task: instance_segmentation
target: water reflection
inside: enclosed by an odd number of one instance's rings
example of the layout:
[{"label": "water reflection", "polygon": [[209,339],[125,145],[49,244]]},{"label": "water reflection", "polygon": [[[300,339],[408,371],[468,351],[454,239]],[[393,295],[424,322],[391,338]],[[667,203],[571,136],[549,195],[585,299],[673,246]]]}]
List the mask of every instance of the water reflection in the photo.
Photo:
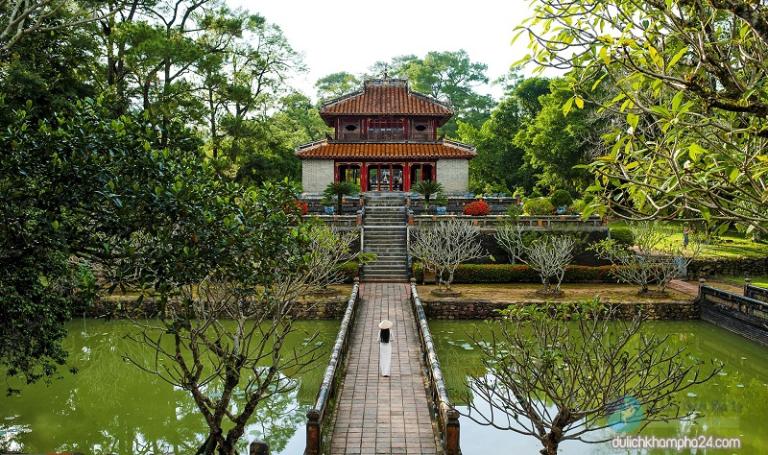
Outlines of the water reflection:
[{"label": "water reflection", "polygon": [[[709,382],[689,389],[689,393],[678,397],[684,411],[696,412],[696,419],[649,425],[641,434],[659,437],[694,437],[700,435],[741,438],[742,448],[737,452],[747,454],[768,454],[768,434],[762,422],[768,411],[768,356],[765,348],[707,323],[697,322],[648,322],[643,330],[670,334],[670,343],[676,346],[686,346],[688,355],[708,362],[713,359],[725,363],[724,370]],[[462,321],[431,321],[430,326],[433,333],[450,396],[462,413],[468,413],[468,400],[473,400],[465,383],[468,376],[486,374],[479,351],[472,346],[471,335],[477,333],[484,337],[498,329],[498,322],[477,323]],[[465,455],[487,454],[492,447],[508,447],[507,453],[538,453],[540,446],[536,439],[480,425],[462,417],[461,422],[461,448]],[[590,454],[681,454],[734,453],[738,451],[709,450],[683,451],[658,449],[651,451],[614,449],[608,444],[589,444],[569,440],[561,445],[561,453],[581,455]],[[591,439],[613,436],[607,432]]]},{"label": "water reflection", "polygon": [[[81,321],[70,325],[65,345],[70,353],[72,363],[78,368],[77,374],[63,373],[61,379],[24,387],[17,383],[9,384],[22,389],[21,396],[0,396],[0,451],[21,451],[37,453],[55,451],[76,451],[92,454],[193,454],[203,441],[207,428],[193,401],[185,391],[175,388],[158,378],[143,372],[123,361],[123,355],[152,355],[149,350],[123,338],[136,327],[126,322]],[[322,380],[324,364],[320,361],[314,368],[298,377],[288,375],[287,379],[297,382],[298,387],[288,394],[273,397],[250,421],[244,440],[265,439],[275,454],[302,453],[304,444],[304,415],[313,402]],[[287,349],[300,348],[309,333],[319,332],[318,341],[323,343],[322,359],[328,357],[339,323],[332,321],[301,321],[294,324],[297,330],[288,340]]]}]

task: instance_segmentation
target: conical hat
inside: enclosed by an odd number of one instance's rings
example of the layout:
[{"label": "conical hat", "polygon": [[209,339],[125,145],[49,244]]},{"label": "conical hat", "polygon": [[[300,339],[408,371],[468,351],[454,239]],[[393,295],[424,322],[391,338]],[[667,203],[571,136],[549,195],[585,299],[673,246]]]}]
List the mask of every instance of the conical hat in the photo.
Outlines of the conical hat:
[{"label": "conical hat", "polygon": [[388,320],[384,320],[380,322],[378,326],[381,329],[390,329],[393,325],[394,324],[390,321]]}]

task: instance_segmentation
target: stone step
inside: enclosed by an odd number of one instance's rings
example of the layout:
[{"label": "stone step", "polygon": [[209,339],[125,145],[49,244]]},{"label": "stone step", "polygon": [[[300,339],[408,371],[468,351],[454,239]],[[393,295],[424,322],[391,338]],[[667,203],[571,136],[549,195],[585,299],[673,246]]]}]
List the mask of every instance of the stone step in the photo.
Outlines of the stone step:
[{"label": "stone step", "polygon": [[405,261],[407,258],[405,252],[393,252],[385,251],[377,252],[365,250],[366,253],[372,253],[376,255],[376,260],[401,260]]},{"label": "stone step", "polygon": [[363,278],[406,278],[407,274],[404,269],[400,271],[364,271],[362,274]]},{"label": "stone step", "polygon": [[377,231],[367,230],[363,233],[366,239],[391,239],[403,240],[407,237],[403,230],[399,230],[385,231],[381,230]]}]

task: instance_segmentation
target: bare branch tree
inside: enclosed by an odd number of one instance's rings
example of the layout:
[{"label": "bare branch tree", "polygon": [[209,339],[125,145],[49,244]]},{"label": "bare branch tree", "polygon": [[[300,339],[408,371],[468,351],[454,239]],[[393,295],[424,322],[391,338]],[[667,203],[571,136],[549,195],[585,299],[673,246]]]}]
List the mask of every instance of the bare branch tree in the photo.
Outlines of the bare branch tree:
[{"label": "bare branch tree", "polygon": [[451,288],[457,266],[472,259],[478,259],[487,255],[481,245],[479,237],[480,233],[479,229],[467,222],[453,218],[448,221],[442,221],[428,228],[422,228],[416,232],[414,237],[410,244],[410,251],[411,255],[421,260],[424,265],[425,269],[435,273],[442,293],[456,294]]},{"label": "bare branch tree", "polygon": [[[287,337],[294,331],[291,316],[293,305],[299,296],[341,280],[338,263],[351,257],[349,244],[354,234],[339,236],[323,225],[311,225],[306,230],[310,240],[299,261],[288,260],[286,268],[278,270],[260,270],[258,274],[265,277],[262,283],[255,286],[223,280],[215,272],[197,285],[179,286],[175,295],[166,302],[164,314],[159,322],[136,321],[142,331],[131,339],[148,347],[155,352],[154,356],[125,357],[128,361],[142,370],[190,393],[207,424],[209,433],[196,454],[232,455],[238,452],[238,444],[254,412],[272,397],[287,393],[296,388],[298,384],[283,374],[287,371],[298,375],[318,361],[319,349],[313,341],[316,334],[305,340],[306,349],[287,352],[284,348]],[[263,266],[257,263],[252,266],[257,269]]]},{"label": "bare branch tree", "polygon": [[[673,349],[666,344],[667,336],[640,332],[643,318],[640,314],[628,321],[607,322],[615,315],[615,310],[595,302],[574,306],[559,304],[550,308],[524,307],[507,310],[508,318],[502,321],[501,331],[490,339],[475,339],[475,345],[483,354],[486,373],[470,378],[470,392],[473,396],[466,416],[478,423],[536,438],[541,442],[543,455],[556,455],[562,441],[575,440],[590,443],[606,442],[614,435],[608,429],[618,423],[629,424],[641,430],[653,422],[677,419],[685,416],[675,398],[679,393],[708,380],[720,371],[722,365],[714,365],[711,372],[701,373],[701,364],[686,361],[683,349]],[[566,322],[565,318],[577,320]]]},{"label": "bare branch tree", "polygon": [[693,236],[690,251],[686,254],[669,241],[670,232],[656,223],[645,222],[629,226],[634,238],[635,246],[628,248],[611,239],[607,239],[596,243],[592,248],[599,257],[607,259],[615,265],[611,272],[619,281],[640,286],[639,294],[649,294],[651,285],[656,284],[655,294],[665,295],[668,284],[674,279],[684,274],[687,267],[700,251],[701,243],[697,236]]},{"label": "bare branch tree", "polygon": [[[546,235],[527,244],[523,240],[523,228],[507,225],[502,227],[497,231],[496,238],[500,245],[513,257],[527,265],[539,273],[543,286],[542,290],[536,291],[541,294],[558,296],[563,294],[560,288],[567,266],[573,261],[573,250],[578,241],[575,237],[566,235]],[[550,287],[554,284],[554,288]]]}]

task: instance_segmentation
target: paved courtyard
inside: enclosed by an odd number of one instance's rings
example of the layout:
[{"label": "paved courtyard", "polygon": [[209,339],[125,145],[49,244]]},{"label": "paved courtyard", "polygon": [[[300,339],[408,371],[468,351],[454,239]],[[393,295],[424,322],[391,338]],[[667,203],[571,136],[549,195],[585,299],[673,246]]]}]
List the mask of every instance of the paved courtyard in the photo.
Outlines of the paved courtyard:
[{"label": "paved courtyard", "polygon": [[[405,283],[363,283],[361,287],[360,308],[352,335],[346,374],[339,400],[331,445],[331,454],[436,454],[437,450],[424,382],[417,329],[409,301],[410,287]],[[378,369],[379,359],[378,324],[383,318],[393,321],[393,346],[391,378],[380,377]]]}]

